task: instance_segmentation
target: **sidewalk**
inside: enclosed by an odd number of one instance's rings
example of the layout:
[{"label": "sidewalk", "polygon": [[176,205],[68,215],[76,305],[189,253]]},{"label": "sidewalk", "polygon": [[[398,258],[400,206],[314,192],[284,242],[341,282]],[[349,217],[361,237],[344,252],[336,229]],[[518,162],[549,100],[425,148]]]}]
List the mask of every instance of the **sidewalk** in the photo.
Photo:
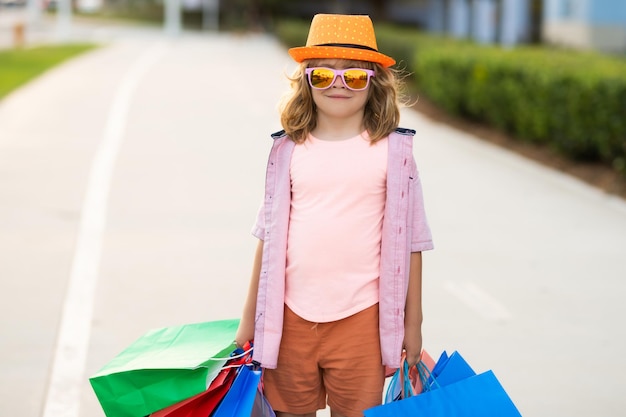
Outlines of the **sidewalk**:
[{"label": "sidewalk", "polygon": [[[88,326],[88,332],[77,332],[71,342],[86,358],[76,386],[72,379],[61,386],[71,410],[45,417],[95,417],[103,415],[86,379],[147,329],[166,325],[238,316],[245,296],[255,242],[249,232],[260,200],[270,133],[280,129],[276,104],[288,85],[284,76],[293,66],[283,48],[269,36],[186,34],[174,40],[162,38],[156,29],[79,28],[94,39],[106,39],[108,45],[58,67],[0,102],[0,329],[3,333],[1,386],[11,388],[0,392],[0,415],[39,417],[46,406],[63,312],[75,283],[70,277],[88,207],[85,196],[100,190],[104,203],[97,205],[106,220],[98,244],[94,290],[79,298],[85,313],[73,316]],[[416,129],[415,149],[436,249],[424,255],[424,347],[434,356],[442,350],[459,350],[478,371],[492,368],[524,416],[552,417],[617,416],[626,406],[621,389],[626,363],[619,357],[626,347],[622,318],[626,316],[626,203],[569,177],[405,109],[401,125]],[[103,183],[95,187],[91,180],[95,163],[112,134],[120,143],[108,149],[112,163]],[[250,76],[250,68],[259,68],[263,77]],[[74,387],[79,390],[78,401],[71,400]],[[591,371],[580,372],[589,361]]]},{"label": "sidewalk", "polygon": [[121,20],[91,18],[79,16],[74,16],[71,24],[66,33],[61,33],[57,20],[56,15],[43,12],[39,21],[33,24],[29,23],[28,10],[24,7],[0,8],[0,50],[15,47],[15,35],[14,31],[15,25],[20,23],[24,25],[24,33],[25,47],[32,47],[44,44],[52,44],[60,42],[94,42],[99,43],[130,36],[134,38],[143,38],[153,36],[159,36],[163,31],[163,27],[146,24],[142,25]]}]

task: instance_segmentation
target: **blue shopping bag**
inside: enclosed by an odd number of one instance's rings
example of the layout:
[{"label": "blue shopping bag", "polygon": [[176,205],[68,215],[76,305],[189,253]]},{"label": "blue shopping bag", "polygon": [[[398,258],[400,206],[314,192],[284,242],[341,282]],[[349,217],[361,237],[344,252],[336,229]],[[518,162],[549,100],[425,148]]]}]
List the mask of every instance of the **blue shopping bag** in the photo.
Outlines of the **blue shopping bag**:
[{"label": "blue shopping bag", "polygon": [[277,417],[274,411],[263,393],[261,386],[259,386],[257,392],[250,417]]},{"label": "blue shopping bag", "polygon": [[250,417],[253,409],[258,390],[259,384],[261,377],[261,370],[252,370],[251,367],[244,365],[239,370],[234,382],[224,398],[212,415],[212,417]]},{"label": "blue shopping bag", "polygon": [[432,378],[436,379],[436,383],[440,386],[448,385],[466,378],[476,375],[476,373],[458,351],[454,351],[449,357],[445,351],[444,351],[435,365],[429,379],[429,384],[432,389],[435,384]]},{"label": "blue shopping bag", "polygon": [[442,386],[412,397],[364,410],[365,417],[400,417],[407,416],[450,417],[521,417],[521,415],[508,395],[492,371],[488,371],[478,375],[471,376],[451,384]]},{"label": "blue shopping bag", "polygon": [[441,354],[436,363],[432,371],[432,375],[434,376],[438,375],[445,366],[447,363],[449,359],[449,357],[446,351],[444,350]]}]

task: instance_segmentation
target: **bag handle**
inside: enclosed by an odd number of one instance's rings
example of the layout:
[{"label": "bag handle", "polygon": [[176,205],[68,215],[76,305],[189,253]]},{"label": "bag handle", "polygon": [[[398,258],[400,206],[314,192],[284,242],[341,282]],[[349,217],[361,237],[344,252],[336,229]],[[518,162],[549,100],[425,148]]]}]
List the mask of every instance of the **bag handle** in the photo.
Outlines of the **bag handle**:
[{"label": "bag handle", "polygon": [[408,363],[404,357],[402,361],[402,366],[399,377],[400,377],[401,393],[401,398],[407,398],[417,395],[411,383],[409,376],[409,368]]},{"label": "bag handle", "polygon": [[[430,391],[434,389],[441,388],[438,382],[430,370],[422,359],[423,351],[421,352],[419,360],[415,366],[423,389],[425,391]],[[402,366],[400,375],[400,379],[402,390],[402,398],[406,398],[420,394],[421,393],[416,392],[414,387],[410,380],[409,375],[410,370],[407,363],[405,354],[403,351],[402,362]]]},{"label": "bag handle", "polygon": [[[416,365],[418,372],[419,377],[424,391],[431,391],[435,389],[441,388],[437,380],[432,373],[421,359]],[[433,385],[435,386],[433,389]]]},{"label": "bag handle", "polygon": [[253,346],[251,342],[246,342],[243,347],[235,349],[228,358],[222,358],[214,357],[207,359],[213,361],[226,361],[226,363],[221,369],[239,368],[242,366],[253,366],[251,354],[253,350]]},{"label": "bag handle", "polygon": [[[410,372],[410,369],[406,360],[406,352],[402,352],[402,365],[400,374],[401,392],[402,398],[407,398],[420,394],[416,392],[414,387],[409,376]],[[415,366],[417,370],[422,386],[426,386],[430,373],[426,365],[422,360],[423,350],[420,354],[420,358],[418,362]]]}]

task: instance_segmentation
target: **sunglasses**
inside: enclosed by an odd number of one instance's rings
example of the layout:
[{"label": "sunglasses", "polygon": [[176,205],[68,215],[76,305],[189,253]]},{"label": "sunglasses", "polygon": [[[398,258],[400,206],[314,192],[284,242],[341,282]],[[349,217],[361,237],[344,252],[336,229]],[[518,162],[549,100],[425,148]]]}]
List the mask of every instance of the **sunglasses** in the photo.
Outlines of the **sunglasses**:
[{"label": "sunglasses", "polygon": [[370,77],[374,77],[375,73],[373,70],[357,68],[340,69],[336,69],[321,67],[313,67],[311,68],[306,68],[305,70],[310,86],[315,89],[322,90],[330,88],[334,83],[337,76],[341,76],[344,84],[349,89],[355,91],[365,90],[369,86]]}]

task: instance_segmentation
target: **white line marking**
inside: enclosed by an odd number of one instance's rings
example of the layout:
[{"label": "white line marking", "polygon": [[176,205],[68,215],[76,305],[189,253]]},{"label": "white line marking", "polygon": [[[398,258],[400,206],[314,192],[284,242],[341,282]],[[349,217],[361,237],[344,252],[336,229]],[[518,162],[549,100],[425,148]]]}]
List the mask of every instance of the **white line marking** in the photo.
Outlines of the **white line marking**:
[{"label": "white line marking", "polygon": [[94,301],[103,236],[105,228],[108,195],[117,155],[122,141],[131,100],[137,86],[146,73],[164,54],[166,49],[164,44],[158,43],[139,56],[122,79],[113,100],[101,142],[96,152],[88,181],[73,261],[61,318],[48,389],[43,411],[43,417],[79,417],[81,387],[85,383],[84,375],[92,321]]},{"label": "white line marking", "polygon": [[444,284],[445,289],[454,295],[470,308],[484,318],[488,320],[500,322],[510,320],[512,317],[511,313],[499,302],[487,293],[471,282],[459,283],[449,281]]}]

